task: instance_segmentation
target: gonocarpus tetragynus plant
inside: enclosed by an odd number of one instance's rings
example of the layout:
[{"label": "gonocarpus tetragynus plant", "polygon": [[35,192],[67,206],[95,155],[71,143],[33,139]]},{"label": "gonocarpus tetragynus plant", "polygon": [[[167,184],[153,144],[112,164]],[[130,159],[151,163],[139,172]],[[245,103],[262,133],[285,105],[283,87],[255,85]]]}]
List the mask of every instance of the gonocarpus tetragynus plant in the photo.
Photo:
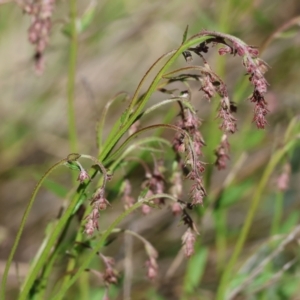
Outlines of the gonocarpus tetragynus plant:
[{"label": "gonocarpus tetragynus plant", "polygon": [[[132,98],[124,93],[118,94],[105,105],[98,124],[97,139],[99,151],[98,157],[85,154],[72,153],[49,169],[39,182],[29,202],[6,267],[2,282],[2,297],[4,297],[7,275],[27,218],[37,193],[43,182],[52,171],[60,166],[66,166],[78,172],[79,185],[76,191],[72,191],[67,204],[62,210],[58,219],[54,221],[46,236],[39,252],[35,257],[20,290],[19,299],[26,299],[30,296],[42,299],[46,292],[47,280],[58,257],[66,252],[62,242],[73,219],[79,219],[78,232],[70,238],[68,251],[74,253],[69,260],[63,277],[49,294],[48,299],[63,299],[67,291],[84,272],[88,271],[99,277],[103,285],[107,287],[118,282],[118,276],[113,259],[103,255],[101,250],[110,235],[120,233],[130,234],[140,240],[144,245],[148,259],[146,263],[147,275],[152,281],[156,278],[159,271],[157,259],[158,253],[149,241],[137,233],[126,228],[119,229],[118,225],[132,212],[139,209],[143,214],[154,213],[156,208],[170,204],[173,215],[182,217],[183,225],[187,227],[181,241],[187,258],[193,254],[195,241],[198,234],[197,224],[193,222],[191,215],[192,209],[199,205],[205,206],[206,191],[203,176],[206,166],[202,150],[211,140],[201,134],[201,122],[191,100],[190,81],[196,82],[203,98],[209,101],[213,98],[219,102],[216,118],[223,133],[219,145],[215,150],[217,169],[224,169],[229,158],[230,143],[229,135],[237,132],[237,120],[238,116],[236,104],[232,102],[226,84],[210,66],[205,57],[207,52],[216,50],[221,55],[231,55],[239,59],[254,90],[247,100],[253,103],[253,121],[260,130],[266,126],[267,104],[264,97],[268,84],[264,76],[267,66],[258,56],[258,51],[255,47],[249,46],[239,39],[227,34],[204,30],[188,39],[186,29],[181,46],[163,55],[152,65],[140,82]],[[178,103],[178,115],[174,121],[167,123],[161,123],[143,127],[143,118],[151,116],[157,109],[174,103]],[[109,207],[113,210],[108,192],[110,184],[118,185],[119,194],[114,201],[123,201],[124,209],[115,220],[104,226],[99,226],[99,220]],[[104,141],[102,137],[107,113],[111,104],[121,98],[125,98],[130,101]],[[140,164],[144,171],[144,178],[138,198],[133,196],[131,183],[124,173],[129,162]],[[150,107],[146,105],[155,91],[165,93],[166,99]],[[97,254],[104,267],[100,270],[94,269],[91,263]],[[173,139],[164,139],[157,134],[158,130],[164,130],[172,133]],[[184,66],[178,69],[171,69],[176,59],[181,59]],[[165,171],[165,166],[169,156],[173,162],[171,170]],[[91,164],[90,170],[82,166],[82,159],[90,160]],[[116,182],[111,178],[120,171],[123,179]],[[192,181],[188,191],[183,185],[183,181]],[[148,151],[150,158],[146,161],[140,154]],[[80,246],[86,255],[79,257],[83,251],[70,251]],[[200,57],[201,64],[194,63],[195,56]],[[177,87],[175,90],[168,87],[175,82]],[[158,73],[154,73],[155,67],[160,67]],[[87,195],[92,188],[92,197]],[[150,85],[145,85],[152,78]]]}]

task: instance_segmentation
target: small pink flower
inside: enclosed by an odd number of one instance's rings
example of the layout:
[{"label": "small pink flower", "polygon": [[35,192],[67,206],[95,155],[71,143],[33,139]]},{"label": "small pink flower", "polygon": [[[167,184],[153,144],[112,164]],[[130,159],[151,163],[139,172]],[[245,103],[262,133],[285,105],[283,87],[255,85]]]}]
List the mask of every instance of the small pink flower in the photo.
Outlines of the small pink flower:
[{"label": "small pink flower", "polygon": [[77,180],[78,182],[79,180],[81,184],[82,183],[86,180],[89,179],[89,180],[91,179],[88,173],[83,169],[82,169],[79,174]]},{"label": "small pink flower", "polygon": [[196,239],[196,235],[195,234],[191,228],[188,228],[187,230],[182,237],[182,243],[184,247],[185,255],[188,257],[192,256],[194,252],[194,247]]},{"label": "small pink flower", "polygon": [[245,55],[247,50],[246,47],[241,44],[234,41],[233,42],[233,46],[236,52],[239,56],[243,56]]},{"label": "small pink flower", "polygon": [[222,55],[220,56],[227,54],[232,54],[233,50],[232,52],[232,48],[227,45],[224,46],[218,50],[219,55]]},{"label": "small pink flower", "polygon": [[172,212],[174,216],[178,216],[181,215],[182,211],[182,207],[181,207],[180,203],[176,202],[174,204],[173,202],[172,208]]},{"label": "small pink flower", "polygon": [[149,257],[151,258],[147,261],[146,262],[147,272],[147,276],[150,280],[154,280],[157,277],[158,273],[158,266],[155,258],[153,257]]},{"label": "small pink flower", "polygon": [[226,168],[227,159],[228,161],[229,159],[229,154],[228,156],[229,151],[229,147],[230,147],[227,136],[225,133],[222,137],[221,143],[220,144],[216,150],[215,153],[217,157],[216,163],[215,164],[218,168],[218,170],[221,170]]},{"label": "small pink flower", "polygon": [[247,46],[247,49],[248,51],[252,57],[257,57],[259,54],[259,52],[257,48],[252,46]]},{"label": "small pink flower", "polygon": [[203,200],[206,195],[206,193],[202,185],[199,185],[198,183],[194,183],[191,189],[191,191],[192,205],[196,205],[198,204],[203,205]]},{"label": "small pink flower", "polygon": [[100,187],[96,192],[93,197],[93,198],[91,202],[93,205],[95,207],[100,210],[104,210],[108,207],[106,206],[110,206],[110,204],[108,200],[104,197],[104,191],[103,187]]},{"label": "small pink flower", "polygon": [[200,90],[202,90],[205,94],[208,100],[209,100],[214,96],[216,91],[214,85],[212,84],[212,80],[210,76],[208,75],[202,79],[202,86]]}]

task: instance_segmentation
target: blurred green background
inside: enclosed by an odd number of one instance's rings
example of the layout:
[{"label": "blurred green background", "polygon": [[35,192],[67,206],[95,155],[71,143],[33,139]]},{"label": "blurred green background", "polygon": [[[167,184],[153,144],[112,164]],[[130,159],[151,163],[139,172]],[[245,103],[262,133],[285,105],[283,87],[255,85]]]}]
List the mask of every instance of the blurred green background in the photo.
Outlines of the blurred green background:
[{"label": "blurred green background", "polygon": [[[162,1],[105,0],[96,2],[78,1],[78,17],[82,16],[88,7],[95,7],[93,19],[89,25],[79,36],[75,110],[80,153],[97,154],[95,132],[95,126],[103,106],[117,92],[126,91],[132,94],[141,78],[150,66],[159,56],[180,44],[185,27],[189,24],[189,35],[195,34],[202,29],[215,30],[235,35],[250,45],[261,47],[274,31],[300,14],[300,4],[299,0],[231,1],[182,0]],[[0,182],[0,275],[3,269],[27,202],[37,181],[50,165],[69,154],[67,111],[68,38],[63,32],[69,13],[68,2],[59,0],[54,11],[52,34],[45,55],[46,65],[44,73],[40,76],[35,75],[33,58],[34,50],[27,37],[27,31],[30,25],[30,17],[22,12],[21,8],[13,2],[0,2],[0,89],[1,93],[0,110]],[[217,194],[221,197],[227,219],[226,224],[227,254],[231,251],[260,176],[272,152],[281,142],[291,119],[300,113],[300,57],[299,53],[300,39],[299,26],[295,25],[277,36],[264,50],[262,57],[271,67],[266,76],[270,85],[266,98],[269,103],[268,127],[263,131],[257,130],[252,122],[253,108],[247,99],[250,92],[250,86],[245,84],[244,71],[238,58],[218,57],[217,51],[211,51],[207,58],[213,68],[227,83],[233,100],[238,104],[239,132],[230,137],[231,147],[230,166],[223,172],[213,171],[207,191],[210,198],[218,199]],[[211,213],[206,214],[199,224],[201,245],[194,261],[203,267],[203,274],[194,274],[195,270],[186,271],[186,260],[181,261],[171,278],[163,284],[163,280],[150,284],[145,277],[144,256],[142,249],[136,248],[134,258],[135,269],[133,291],[133,299],[213,299],[219,276],[217,265],[218,259],[221,269],[225,259],[217,256],[216,235],[216,223]],[[132,216],[131,227],[147,237],[159,251],[161,276],[166,273],[180,248],[180,238],[184,230],[177,219],[173,220],[167,208],[145,218],[137,214]],[[42,240],[47,223],[57,215],[63,199],[44,188],[38,196],[15,258],[19,263],[19,276],[25,276],[30,260],[35,254]],[[241,264],[248,256],[258,252],[258,247],[268,241],[276,194],[276,178],[283,169],[279,166],[270,179],[241,259]],[[299,164],[298,148],[285,159],[293,164],[289,190],[284,193],[284,206],[281,232],[288,232],[299,220]],[[213,106],[207,104],[195,85],[193,100],[203,122],[202,131],[207,144],[205,162],[214,163],[212,153],[219,135],[216,122],[210,115],[215,113]],[[63,168],[50,178],[69,190],[72,186],[70,173]],[[106,135],[113,123],[126,107],[126,102],[112,108],[105,127]],[[295,283],[286,294],[263,299],[299,299],[299,288]],[[219,192],[232,168],[238,165],[233,182],[221,196]],[[108,210],[101,220],[103,226],[118,214],[113,210]],[[12,267],[9,284],[12,290],[17,288],[16,270]],[[161,109],[149,123],[163,120],[167,110]],[[158,93],[153,97],[153,104],[165,96]],[[113,245],[110,255],[122,256]],[[141,169],[132,178],[141,176]],[[299,273],[291,278],[300,280]],[[123,298],[117,291],[115,297]],[[178,64],[184,65],[183,57]]]}]

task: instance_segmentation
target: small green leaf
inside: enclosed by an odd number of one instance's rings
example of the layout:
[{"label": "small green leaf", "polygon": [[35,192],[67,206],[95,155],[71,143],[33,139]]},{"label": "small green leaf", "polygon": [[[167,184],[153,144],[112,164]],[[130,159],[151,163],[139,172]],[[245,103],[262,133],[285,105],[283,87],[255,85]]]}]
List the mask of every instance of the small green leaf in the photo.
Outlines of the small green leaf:
[{"label": "small green leaf", "polygon": [[62,28],[61,32],[67,37],[70,38],[71,36],[71,25],[72,24],[68,23]]},{"label": "small green leaf", "polygon": [[187,293],[191,293],[197,287],[198,287],[205,269],[206,262],[208,253],[207,248],[200,248],[189,260],[184,280],[184,291]]},{"label": "small green leaf", "polygon": [[187,25],[185,30],[183,36],[182,44],[184,44],[184,42],[185,42],[187,38],[188,30],[189,26]]},{"label": "small green leaf", "polygon": [[70,169],[73,170],[80,171],[80,168],[76,163],[72,162],[68,162],[64,164]]},{"label": "small green leaf", "polygon": [[86,10],[83,15],[78,21],[78,32],[80,33],[86,30],[92,22],[94,18],[96,10],[96,2],[92,0],[89,6]]}]

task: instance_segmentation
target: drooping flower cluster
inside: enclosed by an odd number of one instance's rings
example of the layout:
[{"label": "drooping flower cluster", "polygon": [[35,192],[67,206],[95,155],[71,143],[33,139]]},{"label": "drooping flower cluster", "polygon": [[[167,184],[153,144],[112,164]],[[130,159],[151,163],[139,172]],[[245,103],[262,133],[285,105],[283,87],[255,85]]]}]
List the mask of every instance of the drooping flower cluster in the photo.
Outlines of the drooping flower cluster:
[{"label": "drooping flower cluster", "polygon": [[[142,183],[142,188],[147,188],[148,190],[147,195],[146,193],[145,198],[150,197],[157,194],[161,194],[164,192],[165,186],[165,181],[163,173],[163,162],[164,161],[160,160],[154,162],[154,167],[153,172],[148,171],[147,169],[146,176],[146,180]],[[147,214],[150,213],[151,209],[147,204],[143,204],[142,209],[143,214]],[[164,204],[164,199],[162,198],[157,198],[152,200],[156,205]]]},{"label": "drooping flower cluster", "polygon": [[92,269],[87,269],[87,271],[91,272],[97,276],[101,283],[105,285],[105,292],[103,296],[102,300],[109,300],[108,293],[110,285],[115,284],[117,283],[118,279],[118,274],[116,270],[114,269],[115,265],[115,262],[113,258],[105,256],[104,255],[100,253],[100,257],[101,257],[105,267],[104,272],[99,272],[98,270]]},{"label": "drooping flower cluster", "polygon": [[157,262],[158,254],[156,250],[149,242],[145,243],[145,249],[149,259],[146,262],[147,272],[147,276],[150,280],[154,280],[157,277],[158,273],[158,266]]},{"label": "drooping flower cluster", "polygon": [[[172,175],[170,179],[170,183],[173,185],[170,188],[170,193],[174,198],[178,199],[182,198],[183,190],[182,182],[182,178],[183,174],[178,169],[177,171],[173,171]],[[172,213],[176,216],[177,216],[181,215],[182,211],[182,206],[177,199],[177,202],[173,203],[172,206]]]},{"label": "drooping flower cluster", "polygon": [[[201,162],[200,158],[202,155],[202,148],[205,144],[204,140],[199,130],[200,122],[196,114],[192,112],[189,108],[183,108],[181,114],[181,119],[176,125],[181,129],[175,135],[173,143],[173,147],[176,152],[183,152],[186,154],[184,166],[189,166],[191,169],[187,176],[188,179],[195,181],[191,189],[192,204],[194,205],[203,203],[203,199],[206,194],[203,184],[202,177],[201,173],[205,170],[204,163]],[[184,132],[188,133],[185,136]]]},{"label": "drooping flower cluster", "polygon": [[105,199],[104,194],[105,192],[103,187],[100,187],[95,193],[91,201],[92,209],[92,211],[86,218],[87,221],[85,227],[85,231],[87,235],[91,235],[95,232],[94,231],[99,229],[98,222],[99,217],[100,215],[100,211],[105,210],[110,204],[106,198]]},{"label": "drooping flower cluster", "polygon": [[[267,91],[268,84],[266,78],[265,80],[264,73],[268,70],[268,65],[262,60],[258,58],[259,51],[254,47],[246,44],[238,38],[225,34],[209,31],[203,30],[200,35],[210,35],[214,36],[214,37],[199,45],[198,48],[198,52],[207,52],[209,43],[216,44],[224,44],[219,50],[219,54],[222,55],[228,54],[241,56],[243,64],[246,70],[246,74],[249,76],[249,80],[254,87],[254,90],[252,94],[249,98],[251,102],[255,103],[254,114],[253,120],[256,124],[258,128],[263,129],[267,123],[265,117],[268,113],[267,104],[264,95]],[[202,90],[208,94],[206,90],[204,89]],[[212,90],[210,84],[210,91]],[[213,94],[211,91],[209,95]],[[192,51],[194,49],[188,49]]]},{"label": "drooping flower cluster", "polygon": [[135,200],[131,195],[132,189],[130,181],[127,179],[124,180],[122,190],[122,195],[121,199],[124,204],[124,207],[126,211],[128,209],[134,204]]},{"label": "drooping flower cluster", "polygon": [[111,257],[107,257],[101,254],[102,259],[105,265],[105,269],[103,273],[102,272],[103,280],[106,285],[114,284],[117,283],[117,278],[118,276],[116,270],[114,269],[115,263],[114,259]]},{"label": "drooping flower cluster", "polygon": [[194,252],[194,245],[196,240],[196,236],[194,231],[190,228],[188,228],[182,237],[182,243],[184,246],[185,255],[188,257],[192,256]]},{"label": "drooping flower cluster", "polygon": [[219,170],[225,169],[226,167],[227,160],[229,159],[229,154],[230,146],[228,140],[228,138],[226,134],[223,134],[221,141],[218,147],[215,151],[215,154],[217,157],[215,164]]},{"label": "drooping flower cluster", "polygon": [[24,11],[32,17],[31,24],[28,31],[28,36],[29,40],[35,47],[35,53],[34,57],[35,63],[35,68],[37,73],[40,74],[44,71],[44,52],[46,47],[48,43],[52,25],[52,16],[55,4],[55,0],[33,0],[31,1],[26,1],[23,7]]},{"label": "drooping flower cluster", "polygon": [[182,242],[184,249],[185,254],[188,258],[189,257],[194,253],[194,247],[196,239],[196,235],[199,235],[195,224],[192,219],[186,211],[187,210],[183,210],[182,219],[184,223],[184,224],[188,226],[188,228],[182,237]]}]

